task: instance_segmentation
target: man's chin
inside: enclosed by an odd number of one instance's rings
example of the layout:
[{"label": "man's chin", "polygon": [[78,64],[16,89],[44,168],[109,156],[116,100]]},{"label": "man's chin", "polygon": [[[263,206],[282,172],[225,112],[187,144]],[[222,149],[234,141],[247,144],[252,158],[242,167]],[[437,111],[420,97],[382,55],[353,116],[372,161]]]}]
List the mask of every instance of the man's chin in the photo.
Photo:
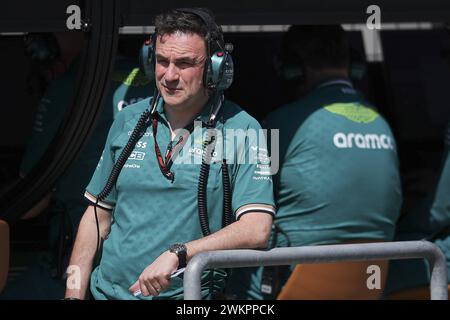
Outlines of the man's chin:
[{"label": "man's chin", "polygon": [[172,95],[162,94],[165,104],[171,106],[175,107],[183,104],[184,102],[184,100],[182,98],[178,97]]}]

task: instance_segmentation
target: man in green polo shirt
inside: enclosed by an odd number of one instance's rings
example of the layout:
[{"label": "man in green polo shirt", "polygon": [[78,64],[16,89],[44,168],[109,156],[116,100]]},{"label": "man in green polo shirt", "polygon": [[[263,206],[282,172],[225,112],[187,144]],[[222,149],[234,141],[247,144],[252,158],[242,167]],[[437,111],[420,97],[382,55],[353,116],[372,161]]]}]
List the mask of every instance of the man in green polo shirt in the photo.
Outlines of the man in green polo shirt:
[{"label": "man in green polo shirt", "polygon": [[[389,126],[382,117],[353,86],[349,79],[349,48],[345,33],[340,26],[293,26],[284,36],[281,48],[279,70],[290,86],[297,100],[278,109],[268,115],[264,125],[270,129],[279,129],[280,170],[274,178],[275,196],[278,211],[274,222],[277,226],[272,237],[273,245],[279,247],[344,243],[354,241],[391,240],[401,204],[401,192],[395,141]],[[245,269],[234,274],[229,291],[244,299],[275,298],[277,293],[274,284],[260,269]],[[291,274],[287,270],[279,279],[281,287]]]},{"label": "man in green polo shirt", "polygon": [[[122,111],[113,123],[100,161],[84,196],[91,202],[82,219],[70,263],[66,294],[67,299],[82,299],[86,297],[90,279],[90,291],[95,299],[174,299],[183,297],[182,279],[172,275],[196,254],[206,251],[225,249],[265,247],[269,236],[274,210],[272,182],[270,177],[257,161],[241,161],[252,158],[264,159],[260,151],[252,155],[254,149],[267,150],[263,139],[256,139],[260,127],[257,122],[235,104],[225,101],[217,114],[214,126],[217,138],[223,133],[213,152],[207,180],[207,212],[211,234],[203,237],[198,212],[198,189],[204,133],[216,110],[215,91],[210,85],[207,69],[212,55],[220,57],[225,53],[222,33],[207,10],[199,9],[194,12],[181,9],[157,16],[155,22],[155,77],[160,96],[144,100]],[[149,117],[148,124],[127,159],[110,194],[104,199],[97,199],[110,175],[113,166],[117,161],[140,117],[155,102],[155,108]],[[223,210],[223,174],[222,159],[225,154],[232,192],[232,210],[236,221],[222,228]],[[215,297],[225,285],[225,272],[217,269],[205,271],[202,278],[202,297]],[[100,233],[105,238],[100,264],[92,271],[97,242],[96,215],[97,210]],[[230,132],[245,132],[245,137],[236,139]],[[72,279],[80,274],[78,285]]]}]

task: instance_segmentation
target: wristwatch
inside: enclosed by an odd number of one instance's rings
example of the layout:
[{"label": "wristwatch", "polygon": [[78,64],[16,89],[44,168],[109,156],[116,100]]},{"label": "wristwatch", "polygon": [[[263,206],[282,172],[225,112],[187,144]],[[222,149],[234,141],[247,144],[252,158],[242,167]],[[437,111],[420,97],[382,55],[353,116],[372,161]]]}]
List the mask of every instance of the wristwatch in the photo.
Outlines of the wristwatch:
[{"label": "wristwatch", "polygon": [[175,243],[169,247],[169,251],[176,254],[178,256],[179,262],[178,269],[186,267],[187,257],[187,247],[182,243]]}]

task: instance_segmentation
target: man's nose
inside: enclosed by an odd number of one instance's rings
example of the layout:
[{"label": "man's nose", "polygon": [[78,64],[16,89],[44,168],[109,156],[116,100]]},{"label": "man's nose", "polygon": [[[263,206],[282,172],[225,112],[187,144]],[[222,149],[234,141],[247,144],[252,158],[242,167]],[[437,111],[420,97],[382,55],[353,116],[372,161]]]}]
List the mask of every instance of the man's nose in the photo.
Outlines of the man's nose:
[{"label": "man's nose", "polygon": [[175,64],[171,63],[170,63],[164,75],[165,81],[170,82],[177,81],[179,78],[179,71]]}]

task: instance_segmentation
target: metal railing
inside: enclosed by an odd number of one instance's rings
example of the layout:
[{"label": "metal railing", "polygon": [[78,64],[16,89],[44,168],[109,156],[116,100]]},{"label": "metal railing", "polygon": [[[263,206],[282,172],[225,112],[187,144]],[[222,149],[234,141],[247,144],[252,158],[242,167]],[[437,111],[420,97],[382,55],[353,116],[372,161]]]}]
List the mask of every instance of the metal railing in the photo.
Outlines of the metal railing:
[{"label": "metal railing", "polygon": [[249,250],[245,249],[239,250],[224,250],[204,252],[193,257],[186,268],[184,276],[184,296],[186,300],[201,300],[201,274],[207,268],[226,268],[247,267],[301,264],[328,263],[346,261],[361,261],[423,258],[427,259],[431,268],[430,292],[432,300],[447,300],[447,269],[445,257],[440,249],[433,243],[426,241],[401,241],[397,242],[386,242],[354,244],[327,245],[278,248],[267,251]]}]

